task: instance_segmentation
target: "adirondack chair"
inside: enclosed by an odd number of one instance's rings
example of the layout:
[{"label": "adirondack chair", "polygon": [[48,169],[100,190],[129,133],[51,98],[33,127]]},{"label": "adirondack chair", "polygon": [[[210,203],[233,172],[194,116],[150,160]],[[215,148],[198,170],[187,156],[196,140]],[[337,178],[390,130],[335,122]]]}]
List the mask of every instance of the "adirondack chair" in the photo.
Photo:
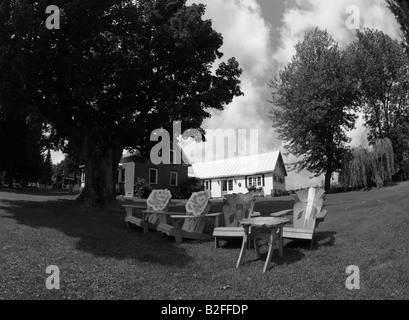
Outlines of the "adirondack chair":
[{"label": "adirondack chair", "polygon": [[253,212],[254,206],[256,199],[254,193],[249,193],[245,194],[241,193],[236,194],[226,195],[223,206],[224,227],[216,227],[213,232],[213,235],[215,239],[215,247],[218,248],[220,238],[242,238],[245,234],[244,229],[239,223],[240,220],[245,219],[252,217],[258,216],[261,214]]},{"label": "adirondack chair", "polygon": [[170,216],[173,221],[173,225],[166,223],[159,223],[157,229],[159,231],[169,236],[173,236],[177,244],[181,243],[183,238],[198,240],[207,240],[212,239],[212,235],[203,233],[204,226],[208,218],[215,218],[216,220],[215,225],[218,226],[218,218],[222,213],[209,214],[211,204],[209,200],[210,198],[210,191],[208,190],[197,192],[192,194],[185,206],[186,212],[184,213],[177,213],[175,212]]},{"label": "adirondack chair", "polygon": [[[142,227],[145,234],[149,232],[149,228],[150,229],[156,230],[159,222],[160,222],[159,213],[167,212],[170,202],[172,196],[169,190],[166,189],[153,190],[149,196],[146,201],[146,206],[136,205],[123,205],[126,210],[126,215],[125,220],[130,228],[130,224],[133,224],[137,226]],[[139,210],[138,215],[134,215],[132,211],[135,209]]]},{"label": "adirondack chair", "polygon": [[322,209],[325,196],[325,191],[320,188],[311,188],[308,190],[297,191],[294,200],[295,202],[292,210],[286,210],[271,214],[274,217],[281,217],[291,215],[293,216],[292,225],[286,225],[283,229],[283,238],[294,239],[301,239],[310,240],[310,250],[312,249],[315,230],[322,221],[324,221],[327,211]]}]

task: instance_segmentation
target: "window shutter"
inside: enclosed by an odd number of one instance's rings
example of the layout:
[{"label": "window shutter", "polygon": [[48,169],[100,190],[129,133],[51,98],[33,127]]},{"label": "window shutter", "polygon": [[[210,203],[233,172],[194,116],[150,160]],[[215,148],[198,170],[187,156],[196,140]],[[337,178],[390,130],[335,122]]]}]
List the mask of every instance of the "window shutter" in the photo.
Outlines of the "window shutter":
[{"label": "window shutter", "polygon": [[263,173],[262,178],[262,186],[265,187],[265,176]]},{"label": "window shutter", "polygon": [[212,190],[212,180],[208,180],[211,182],[209,182],[210,186],[210,190]]},{"label": "window shutter", "polygon": [[245,176],[245,187],[248,188],[248,176]]}]

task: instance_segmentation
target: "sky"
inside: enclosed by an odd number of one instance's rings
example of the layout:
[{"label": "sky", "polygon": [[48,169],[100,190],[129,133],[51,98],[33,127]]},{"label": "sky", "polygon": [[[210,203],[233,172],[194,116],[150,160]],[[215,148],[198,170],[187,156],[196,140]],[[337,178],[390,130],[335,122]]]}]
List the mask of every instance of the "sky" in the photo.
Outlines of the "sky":
[{"label": "sky", "polygon": [[[258,129],[258,141],[249,141],[253,145],[257,142],[259,153],[279,150],[285,154],[283,142],[278,137],[271,125],[271,121],[267,116],[273,105],[267,101],[272,97],[268,82],[276,77],[281,69],[290,62],[295,52],[295,45],[303,39],[306,30],[316,26],[327,31],[339,44],[342,49],[354,40],[356,31],[347,27],[347,22],[351,23],[357,28],[372,28],[381,30],[393,38],[400,39],[401,35],[399,26],[384,0],[199,0],[206,5],[205,18],[212,20],[213,28],[223,35],[224,43],[221,49],[226,59],[235,56],[244,72],[241,78],[244,96],[237,98],[221,112],[212,112],[212,118],[205,120],[203,127],[211,129],[221,128],[246,129]],[[295,189],[322,184],[323,176],[311,180],[312,174],[306,171],[299,172],[289,172],[286,181],[287,189]],[[360,117],[356,129],[348,134],[352,139],[351,146],[358,146],[366,143],[366,131]],[[286,163],[296,162],[295,156],[283,156]],[[354,22],[353,18],[359,15],[359,19]],[[189,4],[198,1],[188,0]]]},{"label": "sky", "polygon": [[[188,5],[199,2],[206,5],[205,19],[211,19],[213,28],[222,34],[224,41],[221,50],[224,54],[224,60],[235,56],[243,70],[241,78],[241,86],[244,96],[236,98],[222,111],[211,111],[212,117],[204,121],[203,128],[209,131],[218,129],[225,130],[231,129],[237,131],[241,129],[247,132],[246,146],[237,147],[250,153],[249,146],[256,146],[259,153],[279,150],[285,154],[284,145],[272,128],[268,113],[272,106],[268,101],[271,97],[271,91],[268,84],[291,59],[295,52],[294,45],[303,39],[306,30],[316,26],[322,29],[326,29],[342,48],[354,40],[355,30],[346,28],[346,21],[354,22],[357,28],[358,21],[350,20],[359,13],[359,28],[373,28],[381,30],[392,37],[399,39],[401,35],[399,27],[394,17],[387,7],[385,0],[187,0]],[[288,189],[294,189],[322,184],[323,177],[309,179],[313,175],[305,170],[299,173],[289,171],[286,183]],[[353,139],[351,145],[355,147],[366,142],[366,131],[359,119],[356,130],[347,134]],[[52,153],[54,163],[61,161],[64,156],[60,153]],[[290,163],[296,160],[292,155],[284,155],[284,162]],[[204,160],[194,153],[189,155],[193,161],[199,162]],[[250,135],[250,131],[255,129],[259,131],[256,137]],[[206,152],[211,153],[207,146],[203,145]]]}]

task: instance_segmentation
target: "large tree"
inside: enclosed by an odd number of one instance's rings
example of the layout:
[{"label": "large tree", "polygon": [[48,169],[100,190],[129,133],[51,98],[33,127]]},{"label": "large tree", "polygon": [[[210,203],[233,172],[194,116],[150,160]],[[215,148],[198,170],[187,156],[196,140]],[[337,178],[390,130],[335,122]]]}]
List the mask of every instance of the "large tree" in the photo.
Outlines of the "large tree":
[{"label": "large tree", "polygon": [[407,46],[409,43],[409,2],[405,0],[386,0],[388,4],[391,11],[392,11],[401,27],[402,31],[403,32],[406,44]]},{"label": "large tree", "polygon": [[293,166],[298,170],[306,169],[318,176],[325,173],[325,190],[330,193],[332,174],[340,170],[342,162],[345,145],[349,140],[345,132],[354,127],[356,117],[353,112],[353,108],[356,98],[356,84],[349,75],[345,56],[331,36],[325,31],[317,28],[306,32],[305,39],[296,45],[296,53],[289,64],[279,73],[279,77],[270,83],[273,90],[273,105],[270,117],[282,140],[286,141],[286,149],[291,153],[301,159]]},{"label": "large tree", "polygon": [[[201,130],[202,121],[209,116],[208,108],[221,110],[236,96],[241,95],[239,76],[241,71],[236,60],[232,58],[220,63],[216,69],[212,64],[223,56],[219,50],[223,42],[222,35],[213,30],[211,21],[202,19],[205,9],[204,4],[186,6],[186,0],[88,0],[19,1],[7,0],[0,3],[0,33],[11,45],[0,54],[8,57],[4,62],[10,65],[18,76],[23,91],[48,120],[60,139],[69,141],[70,145],[84,160],[86,176],[86,186],[80,197],[87,205],[107,205],[115,201],[115,174],[124,148],[137,148],[143,152],[151,146],[149,139],[152,131],[158,128],[171,130],[173,121],[182,121],[182,129],[192,128]],[[60,29],[48,30],[45,25],[47,4],[60,7],[61,21]],[[8,55],[17,49],[17,54]]]},{"label": "large tree", "polygon": [[375,145],[376,141],[387,138],[391,140],[395,156],[396,165],[403,175],[404,163],[409,160],[409,108],[408,104],[409,100],[409,60],[401,43],[378,30],[365,29],[357,32],[357,40],[350,45],[347,49],[355,76],[359,82],[362,109],[369,132],[368,140],[371,145]]},{"label": "large tree", "polygon": [[[403,37],[407,55],[409,56],[409,5],[408,1],[404,0],[387,0],[388,3],[391,10],[394,14],[396,16],[397,20],[401,27],[403,33]],[[405,174],[404,178],[409,179],[409,150],[403,160],[403,169],[406,175]],[[402,129],[409,137],[409,120],[408,120],[405,127]],[[409,144],[409,139],[405,140],[407,141],[402,141],[408,146]]]}]

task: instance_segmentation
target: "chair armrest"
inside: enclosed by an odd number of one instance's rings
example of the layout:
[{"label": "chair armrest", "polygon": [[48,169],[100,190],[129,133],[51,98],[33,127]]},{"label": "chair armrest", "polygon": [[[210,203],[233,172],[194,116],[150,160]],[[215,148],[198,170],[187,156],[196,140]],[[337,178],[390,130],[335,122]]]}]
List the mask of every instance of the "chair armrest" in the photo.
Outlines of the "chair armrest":
[{"label": "chair armrest", "polygon": [[168,215],[172,215],[179,214],[181,215],[185,213],[172,212],[164,211],[142,210],[143,213],[150,214]]},{"label": "chair armrest", "polygon": [[180,219],[195,218],[199,218],[204,216],[198,216],[188,215],[190,216],[184,215],[177,215],[179,214],[175,215],[174,213],[172,213],[171,218],[174,219]]},{"label": "chair armrest", "polygon": [[289,210],[285,210],[270,214],[270,216],[275,217],[279,217],[287,215],[293,214],[293,209],[287,209]]},{"label": "chair armrest", "polygon": [[219,212],[217,213],[213,213],[204,215],[207,217],[214,218],[215,218],[215,227],[219,227],[219,218],[222,214],[223,216],[223,212]]},{"label": "chair armrest", "polygon": [[317,219],[324,220],[327,213],[327,210],[322,210],[322,211],[318,213],[315,217]]},{"label": "chair armrest", "polygon": [[224,213],[222,212],[217,212],[219,213],[214,213],[204,215],[207,217],[218,217]]},{"label": "chair armrest", "polygon": [[146,209],[146,205],[121,205],[125,208],[129,208],[142,209]]}]

